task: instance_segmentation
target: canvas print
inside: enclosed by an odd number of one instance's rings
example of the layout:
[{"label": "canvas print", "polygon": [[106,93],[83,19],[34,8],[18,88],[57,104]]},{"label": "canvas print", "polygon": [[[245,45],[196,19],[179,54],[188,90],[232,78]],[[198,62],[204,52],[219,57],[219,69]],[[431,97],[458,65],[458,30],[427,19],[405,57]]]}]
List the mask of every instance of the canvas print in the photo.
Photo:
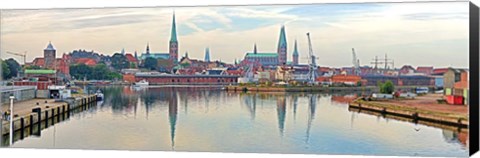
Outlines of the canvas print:
[{"label": "canvas print", "polygon": [[256,153],[368,155],[467,157],[469,152],[469,42],[469,2],[420,2],[414,3],[364,3],[224,6],[63,9],[1,9],[0,37],[2,65],[0,147],[7,148],[83,149]]}]

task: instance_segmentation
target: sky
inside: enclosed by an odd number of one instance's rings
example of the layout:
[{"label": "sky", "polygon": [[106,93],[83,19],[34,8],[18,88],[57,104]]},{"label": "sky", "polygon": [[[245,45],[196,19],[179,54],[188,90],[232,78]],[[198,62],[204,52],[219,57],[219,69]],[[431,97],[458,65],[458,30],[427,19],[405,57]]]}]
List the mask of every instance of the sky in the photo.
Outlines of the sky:
[{"label": "sky", "polygon": [[318,58],[317,63],[321,66],[330,66],[335,67],[352,66],[352,48],[354,48],[361,65],[372,66],[371,62],[375,57],[384,58],[385,54],[394,61],[397,68],[403,65],[444,67],[468,67],[468,2],[423,2],[419,3],[360,3],[338,4],[286,5],[235,6],[121,8],[63,9],[13,10],[2,10],[0,19],[1,59],[14,58],[21,62],[23,58],[3,53],[7,51],[16,52],[27,52],[27,63],[37,57],[42,57],[49,40],[57,50],[57,57],[77,49],[93,50],[103,54],[111,55],[124,49],[128,52],[144,52],[148,42],[152,53],[164,53],[168,51],[173,12],[175,12],[179,47],[179,56],[183,56],[187,51],[190,58],[204,59],[205,48],[209,47],[211,60],[219,60],[232,64],[235,59],[243,59],[245,52],[252,51],[255,43],[259,52],[276,52],[281,25],[285,25],[288,46],[287,51],[288,60],[292,61],[292,56],[294,41],[297,40],[301,63],[307,63],[308,45],[306,33],[310,32],[313,52]]}]

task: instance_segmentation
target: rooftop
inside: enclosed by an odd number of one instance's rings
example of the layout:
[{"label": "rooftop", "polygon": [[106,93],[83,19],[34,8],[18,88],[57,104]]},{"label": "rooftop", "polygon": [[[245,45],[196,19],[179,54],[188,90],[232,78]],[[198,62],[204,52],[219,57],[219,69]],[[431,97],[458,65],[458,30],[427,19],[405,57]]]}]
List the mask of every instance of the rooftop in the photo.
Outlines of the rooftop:
[{"label": "rooftop", "polygon": [[278,57],[278,54],[276,53],[259,53],[247,52],[246,55],[246,57]]},{"label": "rooftop", "polygon": [[55,74],[55,70],[41,69],[36,70],[26,69],[25,72],[25,74]]}]

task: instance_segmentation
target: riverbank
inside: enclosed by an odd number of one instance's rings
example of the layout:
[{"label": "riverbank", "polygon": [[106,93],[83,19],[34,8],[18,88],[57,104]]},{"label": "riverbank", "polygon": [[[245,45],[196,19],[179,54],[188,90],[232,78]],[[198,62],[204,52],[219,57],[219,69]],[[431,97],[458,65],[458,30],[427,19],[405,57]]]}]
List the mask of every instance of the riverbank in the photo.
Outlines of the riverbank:
[{"label": "riverbank", "polygon": [[[65,119],[66,118],[70,117],[70,113],[78,109],[82,109],[97,101],[96,100],[96,95],[76,95],[75,97],[69,100],[65,101],[57,102],[53,99],[32,99],[24,101],[14,102],[13,124],[13,128],[16,136],[15,138],[23,138],[27,136],[32,135],[44,128],[48,128],[48,126]],[[2,131],[0,134],[0,136],[5,137],[9,135],[10,131],[10,121],[2,121],[1,124]],[[1,107],[3,112],[4,111],[10,108],[8,104],[5,104]]]},{"label": "riverbank", "polygon": [[[243,91],[264,92],[377,92],[379,87],[375,86],[345,87],[333,87],[311,86],[259,86],[253,85],[245,86],[236,85],[232,86],[227,86],[224,88],[228,91]],[[413,90],[418,86],[397,86],[396,89],[405,90]]]},{"label": "riverbank", "polygon": [[419,96],[414,99],[396,99],[392,100],[372,101],[366,101],[359,98],[350,103],[349,104],[349,110],[356,109],[359,111],[363,111],[363,110],[380,113],[384,115],[391,115],[401,117],[408,119],[413,122],[428,122],[423,124],[434,123],[444,125],[453,126],[461,128],[468,128],[469,123],[468,118],[468,106],[464,105],[457,105],[441,104],[437,103],[437,99],[441,98],[441,94],[429,94],[424,96]]}]

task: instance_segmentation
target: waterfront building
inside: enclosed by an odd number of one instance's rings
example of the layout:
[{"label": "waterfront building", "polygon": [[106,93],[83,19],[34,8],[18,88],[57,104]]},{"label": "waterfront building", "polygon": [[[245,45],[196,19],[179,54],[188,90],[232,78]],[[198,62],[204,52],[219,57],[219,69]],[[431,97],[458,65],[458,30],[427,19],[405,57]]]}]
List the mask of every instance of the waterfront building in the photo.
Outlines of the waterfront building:
[{"label": "waterfront building", "polygon": [[135,75],[135,79],[137,82],[143,80],[145,80],[154,85],[225,85],[236,84],[238,81],[238,76],[228,75],[179,75],[171,74],[149,73],[150,74],[143,73],[136,73]]},{"label": "waterfront building", "polygon": [[130,68],[137,68],[138,66],[138,61],[132,54],[128,53],[124,56],[126,57],[128,62],[129,62]]},{"label": "waterfront building", "polygon": [[275,73],[275,80],[278,81],[282,81],[287,82],[293,79],[292,69],[291,67],[277,66]]},{"label": "waterfront building", "polygon": [[356,85],[360,82],[361,84],[362,78],[360,76],[354,75],[335,75],[331,77],[331,80],[332,84],[341,84],[352,85]]},{"label": "waterfront building", "polygon": [[70,63],[69,55],[64,54],[63,53],[62,58],[56,58],[56,50],[52,44],[51,41],[44,50],[44,58],[40,57],[36,58],[30,63],[27,63],[24,65],[29,66],[37,66],[42,68],[45,69],[57,70],[59,77],[68,78],[70,77],[69,71],[69,67]]},{"label": "waterfront building", "polygon": [[309,69],[308,67],[303,67],[295,66],[292,74],[293,76],[293,80],[297,81],[298,82],[306,82],[308,81],[308,77]]},{"label": "waterfront building", "polygon": [[49,85],[53,85],[56,81],[56,75],[55,77],[56,71],[54,70],[42,69],[38,70],[34,70],[26,69],[25,72],[25,77],[30,79],[29,80],[15,81],[14,80],[14,85],[17,86],[34,86],[39,90],[47,90]]},{"label": "waterfront building", "polygon": [[420,75],[402,75],[398,76],[380,75],[366,75],[361,78],[366,80],[366,86],[377,86],[378,82],[385,82],[389,80],[392,81],[395,86],[431,86],[431,87],[435,86],[435,80],[434,78],[430,76]]},{"label": "waterfront building", "polygon": [[399,71],[399,74],[402,75],[414,74],[416,70],[410,65],[405,65],[401,67]]},{"label": "waterfront building", "polygon": [[243,65],[247,65],[251,64],[263,66],[274,66],[278,65],[279,61],[278,60],[278,55],[277,53],[265,52],[257,52],[257,46],[255,43],[254,46],[253,52],[247,52],[245,56],[243,62],[242,60]]},{"label": "waterfront building", "polygon": [[444,80],[443,82],[444,86],[444,93],[446,97],[447,97],[447,102],[452,103],[454,102],[448,100],[454,100],[452,99],[448,99],[453,97],[458,96],[463,98],[463,103],[466,104],[468,99],[469,93],[468,74],[468,70],[460,69],[449,68],[447,72],[445,72],[443,76]]},{"label": "waterfront building", "polygon": [[417,66],[416,72],[418,73],[422,73],[426,75],[431,75],[433,72],[434,69],[431,65],[430,67],[424,66],[419,66],[418,68]]},{"label": "waterfront building", "polygon": [[448,68],[435,68],[437,69],[433,69],[433,71],[431,75],[439,75],[443,76],[445,72],[446,72],[450,69]]},{"label": "waterfront building", "polygon": [[47,48],[44,49],[44,61],[45,59],[44,66],[42,67],[47,68],[53,68],[55,65],[54,64],[56,57],[56,50],[51,43],[50,41],[49,44],[48,43]]}]

